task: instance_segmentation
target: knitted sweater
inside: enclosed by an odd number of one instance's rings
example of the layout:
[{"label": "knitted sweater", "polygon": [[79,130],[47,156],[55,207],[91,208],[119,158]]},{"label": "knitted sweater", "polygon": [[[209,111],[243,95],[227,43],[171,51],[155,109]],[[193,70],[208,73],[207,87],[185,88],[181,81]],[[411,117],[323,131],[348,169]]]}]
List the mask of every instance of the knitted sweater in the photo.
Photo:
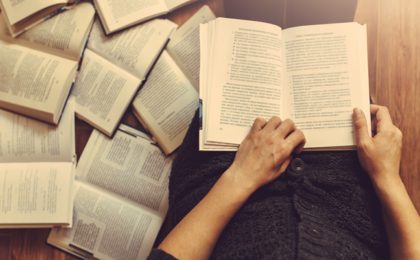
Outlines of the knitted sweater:
[{"label": "knitted sweater", "polygon": [[[388,247],[379,203],[367,175],[361,168],[355,151],[348,152],[309,152],[296,156],[286,171],[276,180],[256,191],[237,213],[223,231],[212,253],[211,259],[388,259]],[[208,192],[220,176],[231,164],[234,158],[234,153],[198,152],[198,116],[196,115],[175,161],[170,178],[169,191],[169,207],[168,214],[156,241],[157,246],[176,225]],[[164,251],[154,250],[148,259],[172,259]]]}]

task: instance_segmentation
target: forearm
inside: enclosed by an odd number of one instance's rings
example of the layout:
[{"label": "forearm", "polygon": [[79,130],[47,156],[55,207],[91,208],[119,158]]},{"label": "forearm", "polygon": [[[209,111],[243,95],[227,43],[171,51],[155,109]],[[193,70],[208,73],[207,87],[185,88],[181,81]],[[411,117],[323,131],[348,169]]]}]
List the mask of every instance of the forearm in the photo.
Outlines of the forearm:
[{"label": "forearm", "polygon": [[234,173],[229,170],[222,175],[207,195],[193,209],[190,213],[185,216],[182,220],[170,233],[159,246],[159,248],[179,259],[208,259],[221,233],[226,225],[245,202],[254,190],[241,188],[236,182]]},{"label": "forearm", "polygon": [[385,181],[381,182],[376,182],[375,188],[382,204],[385,223],[390,245],[391,253],[394,259],[420,259],[420,217],[415,208],[400,178],[399,178],[390,182]]}]

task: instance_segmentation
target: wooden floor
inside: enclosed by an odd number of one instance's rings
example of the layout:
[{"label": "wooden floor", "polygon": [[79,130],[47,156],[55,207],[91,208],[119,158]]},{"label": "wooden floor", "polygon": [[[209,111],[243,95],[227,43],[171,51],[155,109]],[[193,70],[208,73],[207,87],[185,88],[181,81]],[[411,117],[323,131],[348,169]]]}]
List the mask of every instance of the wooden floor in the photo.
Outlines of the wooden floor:
[{"label": "wooden floor", "polygon": [[[420,213],[420,104],[420,59],[420,1],[416,0],[359,0],[355,21],[368,24],[369,50],[369,60],[371,95],[377,103],[388,106],[397,126],[404,132],[404,147],[401,171],[404,182],[417,208]],[[44,244],[48,235],[48,230],[2,230],[0,234],[0,259],[75,259],[71,256]],[[86,124],[78,122],[78,144],[77,149],[80,154],[91,130]],[[186,8],[171,18],[182,24],[198,5]],[[219,14],[223,13],[222,0],[207,0],[206,2]],[[129,113],[124,120],[133,125],[138,124]]]}]

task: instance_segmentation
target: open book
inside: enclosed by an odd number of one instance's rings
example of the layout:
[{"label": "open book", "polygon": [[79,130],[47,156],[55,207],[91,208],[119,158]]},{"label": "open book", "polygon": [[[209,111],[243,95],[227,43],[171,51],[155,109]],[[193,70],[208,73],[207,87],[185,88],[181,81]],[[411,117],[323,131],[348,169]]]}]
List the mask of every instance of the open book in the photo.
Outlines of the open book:
[{"label": "open book", "polygon": [[20,34],[39,23],[45,20],[59,11],[64,8],[72,5],[78,1],[72,0],[47,0],[49,1],[41,0],[0,0],[0,4],[1,10],[3,10],[5,14],[3,18],[12,36],[14,37]]},{"label": "open book", "polygon": [[94,0],[94,3],[97,10],[103,26],[107,34],[115,32],[151,19],[161,15],[165,14],[197,0]]},{"label": "open book", "polygon": [[6,109],[54,124],[58,123],[73,82],[75,78],[79,60],[91,28],[95,11],[90,3],[83,3],[50,19],[13,39],[7,31],[4,24],[0,22],[0,108]]},{"label": "open book", "polygon": [[176,25],[168,20],[156,19],[147,23],[126,30],[108,37],[104,33],[98,21],[95,22],[89,39],[88,47],[85,52],[80,73],[77,78],[72,94],[75,98],[76,104],[75,110],[78,117],[109,136],[113,135],[125,111],[131,103],[141,84],[163,49],[172,33],[176,29]]},{"label": "open book", "polygon": [[74,176],[75,148],[75,130],[74,113],[69,105],[64,114],[59,126],[53,126],[6,111],[0,110],[0,216],[0,228],[42,228],[56,226],[68,227],[72,225],[73,201],[72,192]]},{"label": "open book", "polygon": [[274,25],[258,22],[221,18],[201,26],[201,54],[200,97],[202,101],[202,129],[200,133],[200,150],[235,150],[245,137],[256,117],[262,117],[268,120],[273,116],[278,116],[282,119],[291,118],[304,133],[307,141],[305,146],[307,150],[318,150],[353,149],[355,144],[351,116],[354,107],[360,107],[369,117],[369,94],[366,27],[355,23],[320,25],[297,27],[284,30]]},{"label": "open book", "polygon": [[182,26],[175,32],[166,49],[162,54],[133,103],[133,112],[145,128],[149,130],[162,149],[166,154],[170,154],[181,145],[198,105],[198,83],[200,51],[199,42],[199,25],[215,18],[208,6],[204,6]]},{"label": "open book", "polygon": [[162,223],[168,207],[168,178],[170,171],[173,157],[166,157],[148,136],[122,124],[112,140],[96,130],[93,131],[77,167],[77,179],[75,187],[74,212],[74,224],[72,229],[53,229],[48,239],[48,243],[77,256],[83,258],[118,259],[145,259],[149,254]]}]

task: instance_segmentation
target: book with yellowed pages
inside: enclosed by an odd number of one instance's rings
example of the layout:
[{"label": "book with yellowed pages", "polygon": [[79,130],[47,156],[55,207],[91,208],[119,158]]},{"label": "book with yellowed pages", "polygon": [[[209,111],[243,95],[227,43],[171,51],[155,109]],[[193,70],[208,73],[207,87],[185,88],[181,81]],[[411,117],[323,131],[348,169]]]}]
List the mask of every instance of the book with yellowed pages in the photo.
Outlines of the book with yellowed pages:
[{"label": "book with yellowed pages", "polygon": [[197,0],[94,0],[94,3],[97,10],[106,34],[110,34],[157,17],[172,11],[195,1]]},{"label": "book with yellowed pages", "polygon": [[92,26],[95,11],[92,5],[88,3],[82,3],[74,8],[59,14],[15,38],[8,33],[5,24],[0,22],[0,108],[23,114],[52,124],[58,123],[67,100],[71,87],[76,76],[77,67]]},{"label": "book with yellowed pages", "polygon": [[256,117],[269,119],[273,116],[278,116],[282,119],[291,118],[306,136],[306,150],[346,150],[355,148],[352,123],[352,109],[357,106],[364,111],[370,122],[366,27],[355,23],[331,24],[296,27],[283,30],[277,26],[260,22],[222,18],[218,19],[201,26],[201,39],[200,97],[202,104],[200,139],[200,150],[209,151],[235,151],[247,134]]},{"label": "book with yellowed pages", "polygon": [[0,6],[4,13],[3,18],[11,35],[14,37],[20,34],[34,26],[42,22],[58,12],[63,9],[69,8],[79,1],[73,0],[51,0],[47,1],[43,0],[0,0]]},{"label": "book with yellowed pages", "polygon": [[122,124],[111,139],[94,129],[78,164],[75,186],[74,213],[74,226],[70,229],[53,229],[48,238],[48,243],[83,259],[146,259],[149,254],[167,211],[168,205],[168,182],[173,156],[167,158],[147,135]]},{"label": "book with yellowed pages", "polygon": [[49,228],[54,226],[71,227],[73,215],[73,198],[72,194],[75,168],[75,131],[74,112],[70,104],[64,113],[59,126],[53,126],[0,109],[0,198],[0,228]]},{"label": "book with yellowed pages", "polygon": [[71,94],[75,99],[76,105],[75,110],[77,117],[109,136],[114,134],[123,115],[131,103],[141,84],[145,79],[151,68],[167,43],[170,36],[176,28],[176,24],[168,20],[156,19],[149,22],[109,36],[105,35],[98,20],[94,23],[87,47],[85,52],[80,71]]},{"label": "book with yellowed pages", "polygon": [[147,80],[139,92],[133,103],[133,112],[142,124],[152,135],[162,149],[166,154],[170,154],[180,146],[185,136],[198,105],[198,83],[200,51],[199,42],[199,25],[214,19],[214,15],[208,6],[204,6],[174,33],[169,42],[166,49],[162,54],[150,74]]}]

